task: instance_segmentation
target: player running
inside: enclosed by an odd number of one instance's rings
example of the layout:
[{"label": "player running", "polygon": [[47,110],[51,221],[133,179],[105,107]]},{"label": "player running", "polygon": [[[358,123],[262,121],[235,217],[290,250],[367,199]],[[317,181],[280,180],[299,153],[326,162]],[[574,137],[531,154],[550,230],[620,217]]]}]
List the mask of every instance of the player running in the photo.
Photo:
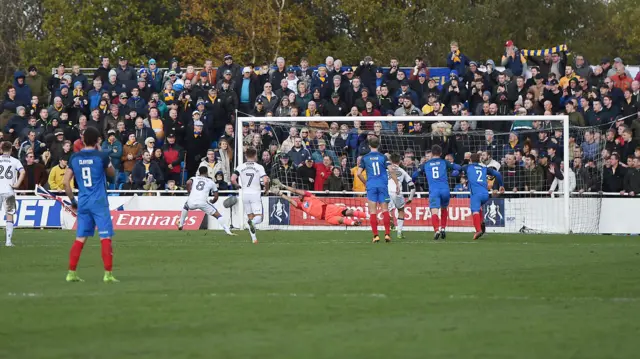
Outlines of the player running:
[{"label": "player running", "polygon": [[434,145],[431,149],[432,158],[423,164],[422,170],[425,174],[428,182],[429,190],[429,206],[431,213],[432,224],[434,229],[434,240],[442,239],[446,239],[446,229],[448,218],[448,207],[450,200],[450,192],[447,169],[461,170],[461,166],[451,163],[441,158],[442,154],[442,148],[438,145]]},{"label": "player running", "polygon": [[487,174],[495,177],[500,187],[499,189],[500,193],[504,193],[503,180],[500,173],[491,168],[487,168],[479,163],[479,154],[475,153],[470,156],[470,163],[462,168],[467,175],[470,190],[471,194],[470,199],[470,207],[473,218],[473,222],[476,232],[473,238],[475,240],[479,239],[485,232],[485,225],[482,213],[482,206],[489,200],[489,193],[487,187]]},{"label": "player running", "polygon": [[329,225],[361,226],[361,219],[366,218],[366,213],[361,211],[354,210],[332,204],[328,204],[309,192],[293,188],[282,184],[277,178],[273,180],[274,187],[287,190],[300,196],[298,199],[292,198],[282,193],[278,193],[279,196],[287,201],[296,208],[317,219],[326,221]]},{"label": "player running", "polygon": [[[391,163],[387,160],[386,156],[380,153],[378,149],[380,143],[378,137],[374,137],[368,140],[371,152],[363,156],[357,172],[357,176],[366,186],[369,213],[373,237],[372,243],[378,243],[380,239],[378,232],[378,221],[377,217],[379,204],[383,215],[383,222],[385,230],[385,241],[390,243],[390,215],[388,209],[388,204],[390,200],[388,185],[389,177],[395,183],[396,189],[396,195],[400,194],[401,187],[396,176],[396,172],[390,170]],[[361,174],[366,170],[366,178]]]},{"label": "player running", "polygon": [[258,243],[256,235],[256,226],[263,222],[263,209],[261,195],[261,181],[265,185],[265,195],[269,191],[269,177],[267,176],[263,166],[257,163],[257,150],[250,146],[245,152],[247,161],[237,167],[230,180],[234,186],[242,188],[242,198],[244,211],[248,218],[248,226],[252,241],[254,244]]},{"label": "player running", "polygon": [[[213,179],[208,177],[208,167],[205,166],[198,168],[198,175],[187,180],[187,190],[189,194],[188,198],[182,210],[178,225],[178,230],[182,230],[186,218],[189,210],[200,210],[211,216],[215,217],[227,235],[234,236],[237,234],[232,233],[227,225],[223,221],[222,216],[213,204],[218,201],[218,189]],[[208,199],[212,194],[214,197],[210,202]]]},{"label": "player running", "polygon": [[[73,244],[70,252],[69,269],[66,279],[67,282],[79,282],[83,281],[78,276],[76,270],[83,247],[88,237],[93,237],[96,226],[101,242],[101,253],[105,271],[103,279],[105,283],[119,282],[112,274],[113,261],[112,238],[114,234],[108,202],[106,176],[114,177],[115,171],[110,161],[109,153],[102,152],[98,144],[99,130],[89,126],[84,132],[82,136],[84,148],[71,156],[68,167],[65,172],[63,181],[65,190],[73,208],[77,210],[77,230],[76,239]],[[71,184],[75,176],[78,192],[78,198],[76,201]]]},{"label": "player running", "polygon": [[6,247],[13,247],[12,237],[14,227],[13,218],[16,208],[15,189],[19,188],[25,177],[26,173],[21,163],[18,159],[11,157],[12,147],[11,142],[6,141],[1,144],[0,149],[3,153],[0,157],[0,206],[4,205],[6,217],[6,225],[5,229],[6,233]]},{"label": "player running", "polygon": [[390,199],[389,212],[390,212],[397,208],[397,239],[403,239],[404,237],[402,233],[404,223],[405,213],[404,209],[405,205],[411,203],[416,191],[415,186],[411,178],[405,170],[400,167],[401,158],[399,154],[390,154],[390,160],[392,164],[390,173],[395,172],[398,183],[401,185],[406,182],[410,192],[409,197],[406,201],[403,195],[397,193],[396,183],[389,177],[388,184],[388,191],[390,195]]}]

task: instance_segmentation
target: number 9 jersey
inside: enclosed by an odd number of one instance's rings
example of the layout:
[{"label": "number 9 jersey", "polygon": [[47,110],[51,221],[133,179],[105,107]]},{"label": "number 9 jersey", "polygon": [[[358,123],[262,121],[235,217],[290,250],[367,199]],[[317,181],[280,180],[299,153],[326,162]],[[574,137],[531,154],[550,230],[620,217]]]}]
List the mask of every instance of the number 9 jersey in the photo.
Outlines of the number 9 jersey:
[{"label": "number 9 jersey", "polygon": [[81,209],[87,207],[108,207],[107,188],[105,169],[109,167],[110,163],[109,153],[96,150],[88,150],[84,149],[73,154],[69,161],[69,166],[73,172],[77,184],[78,192],[78,208]]}]

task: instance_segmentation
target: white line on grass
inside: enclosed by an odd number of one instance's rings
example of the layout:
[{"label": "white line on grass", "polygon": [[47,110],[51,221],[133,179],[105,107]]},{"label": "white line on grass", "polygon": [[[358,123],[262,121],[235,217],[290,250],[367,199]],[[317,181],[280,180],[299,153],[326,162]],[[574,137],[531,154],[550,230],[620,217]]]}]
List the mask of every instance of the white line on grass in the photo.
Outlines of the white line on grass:
[{"label": "white line on grass", "polygon": [[[599,297],[595,296],[575,297],[568,297],[552,296],[548,297],[540,296],[498,296],[494,295],[454,294],[441,296],[437,295],[429,295],[425,296],[397,294],[398,295],[389,295],[382,293],[282,293],[275,292],[265,293],[241,293],[227,292],[224,293],[127,293],[151,297],[170,297],[193,296],[203,296],[223,298],[237,297],[254,298],[274,297],[279,298],[360,298],[385,299],[405,299],[420,298],[428,300],[438,300],[483,301],[489,300],[502,301],[537,301],[570,302],[640,302],[640,298],[636,297]],[[12,298],[47,298],[70,297],[87,297],[105,295],[101,292],[73,293],[66,292],[62,293],[51,294],[32,292],[10,292],[5,295]]]}]

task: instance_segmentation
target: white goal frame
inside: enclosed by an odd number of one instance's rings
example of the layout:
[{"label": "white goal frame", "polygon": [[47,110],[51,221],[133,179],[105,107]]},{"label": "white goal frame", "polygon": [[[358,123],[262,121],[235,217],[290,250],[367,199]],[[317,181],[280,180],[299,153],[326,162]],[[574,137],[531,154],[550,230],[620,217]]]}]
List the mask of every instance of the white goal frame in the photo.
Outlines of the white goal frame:
[{"label": "white goal frame", "polygon": [[[568,166],[570,157],[569,156],[569,133],[570,128],[569,123],[569,117],[566,115],[544,116],[528,116],[439,116],[435,117],[425,116],[402,116],[392,117],[382,116],[360,117],[320,117],[312,118],[321,121],[330,122],[351,122],[356,120],[377,121],[408,122],[426,122],[449,121],[453,122],[465,120],[470,121],[484,122],[497,121],[514,121],[518,120],[527,121],[561,121],[563,130],[563,162]],[[242,123],[247,122],[303,122],[313,119],[304,117],[240,117],[237,111],[236,122],[236,166],[240,165],[244,161],[244,157],[241,153],[243,148],[242,127]],[[563,205],[563,221],[564,225],[563,232],[567,234],[571,233],[570,191],[562,190]],[[244,216],[244,211],[242,197],[242,189],[240,189],[238,205],[240,213]],[[240,223],[242,224],[241,229],[245,229],[246,224],[243,219]],[[263,220],[268,221],[268,213]],[[457,192],[463,195],[464,192]]]}]

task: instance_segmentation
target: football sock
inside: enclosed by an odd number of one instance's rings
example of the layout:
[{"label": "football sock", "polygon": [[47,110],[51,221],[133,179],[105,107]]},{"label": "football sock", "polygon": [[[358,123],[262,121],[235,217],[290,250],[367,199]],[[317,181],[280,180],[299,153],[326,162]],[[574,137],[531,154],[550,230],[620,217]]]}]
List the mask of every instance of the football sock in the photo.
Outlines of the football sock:
[{"label": "football sock", "polygon": [[365,219],[366,217],[366,213],[363,211],[359,211],[355,210],[353,213],[353,217]]},{"label": "football sock", "polygon": [[263,218],[261,217],[263,216],[256,216],[252,219],[252,223],[255,225],[259,225],[258,224],[262,223]]},{"label": "football sock", "polygon": [[226,224],[223,220],[223,216],[220,215],[220,216],[216,218],[221,227],[227,234],[230,234],[231,232]]},{"label": "football sock", "polygon": [[398,218],[397,221],[397,230],[399,233],[402,232],[404,223],[404,219]]},{"label": "football sock", "polygon": [[77,240],[73,243],[70,253],[69,266],[69,270],[75,271],[77,267],[80,257],[84,244],[85,243]]},{"label": "football sock", "polygon": [[251,232],[249,232],[252,240],[252,242],[256,242],[257,240],[256,234]]},{"label": "football sock", "polygon": [[188,214],[188,211],[185,209],[184,208],[181,212],[181,214],[179,222],[179,226],[182,227],[184,224],[186,218]]},{"label": "football sock", "polygon": [[441,221],[440,228],[443,230],[445,230],[447,226],[448,216],[448,209],[441,209],[440,214],[441,212]]},{"label": "football sock", "polygon": [[388,211],[384,211],[386,212],[383,212],[383,222],[385,230],[385,235],[389,235],[390,233],[390,223],[391,225],[390,215]]},{"label": "football sock", "polygon": [[440,226],[439,223],[439,217],[437,214],[433,214],[431,215],[432,223],[435,232],[439,231]]},{"label": "football sock", "polygon": [[379,235],[378,230],[378,223],[377,214],[370,214],[369,219],[370,219],[370,223],[374,237]]},{"label": "football sock", "polygon": [[7,221],[6,224],[6,244],[9,245],[12,243],[12,237],[13,233],[14,225],[11,221]]},{"label": "football sock", "polygon": [[113,261],[112,242],[110,238],[103,238],[105,239],[101,239],[101,252],[105,271],[109,271],[110,272],[112,271]]},{"label": "football sock", "polygon": [[481,217],[480,213],[473,213],[473,222],[476,232],[481,232]]}]

